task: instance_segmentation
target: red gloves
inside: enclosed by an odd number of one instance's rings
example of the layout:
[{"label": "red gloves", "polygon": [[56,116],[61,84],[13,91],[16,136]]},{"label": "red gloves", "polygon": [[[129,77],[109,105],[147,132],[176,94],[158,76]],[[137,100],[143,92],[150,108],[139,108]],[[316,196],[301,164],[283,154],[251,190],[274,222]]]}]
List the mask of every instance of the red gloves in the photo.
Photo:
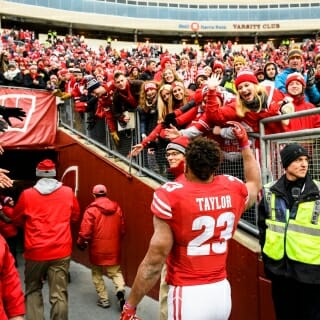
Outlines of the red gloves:
[{"label": "red gloves", "polygon": [[239,144],[240,149],[242,149],[250,147],[249,139],[246,131],[244,127],[239,123],[235,121],[229,121],[226,123],[230,125],[233,127],[232,131],[234,136],[237,140]]},{"label": "red gloves", "polygon": [[130,304],[125,303],[123,309],[122,314],[121,312],[120,320],[142,320],[136,316],[136,308],[129,305]]}]

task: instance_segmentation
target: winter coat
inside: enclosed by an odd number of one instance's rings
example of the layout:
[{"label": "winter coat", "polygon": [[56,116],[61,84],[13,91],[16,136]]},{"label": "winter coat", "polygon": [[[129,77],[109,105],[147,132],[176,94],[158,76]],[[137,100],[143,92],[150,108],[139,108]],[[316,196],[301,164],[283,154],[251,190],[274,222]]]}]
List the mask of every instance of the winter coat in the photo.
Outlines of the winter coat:
[{"label": "winter coat", "polygon": [[[298,72],[298,70],[291,68],[285,68],[282,73],[278,74],[275,79],[275,86],[276,88],[284,93],[287,93],[286,86],[286,82],[288,75],[289,75],[295,72]],[[320,102],[320,93],[317,88],[315,84],[311,86],[306,88],[305,93],[306,101],[316,104]],[[304,75],[305,82],[307,83],[307,75]]]},{"label": "winter coat", "polygon": [[[318,114],[313,114],[315,115],[306,116],[295,118],[290,119],[288,125],[284,127],[285,131],[294,131],[307,129],[318,128],[320,127],[320,115]],[[304,95],[297,97],[294,98],[293,102],[294,108],[294,112],[297,112],[305,110],[309,110],[315,108],[313,104],[306,101]]]},{"label": "winter coat", "polygon": [[89,244],[89,256],[90,262],[94,265],[107,266],[118,265],[120,264],[121,250],[121,237],[124,233],[124,217],[121,209],[117,202],[113,201],[106,197],[99,197],[87,207],[84,213],[80,228],[78,240],[78,244],[82,244],[87,241]]},{"label": "winter coat", "polygon": [[[17,235],[18,231],[17,227],[13,224],[12,223],[8,223],[2,220],[0,220],[0,233],[5,239],[13,237]],[[2,210],[5,215],[6,216],[10,219],[12,218],[13,210],[13,208],[9,206],[3,206]]]},{"label": "winter coat", "polygon": [[[23,80],[23,85],[26,87],[36,89],[46,89],[46,83],[41,75],[37,74],[31,74],[30,72],[26,72],[24,75]],[[34,80],[38,81],[38,85],[33,82]]]},{"label": "winter coat", "polygon": [[115,89],[113,96],[112,114],[117,121],[123,122],[123,114],[125,111],[134,112],[137,108],[140,95],[140,91],[143,81],[141,80],[128,80],[127,86],[125,90],[120,91],[119,89]]},{"label": "winter coat", "polygon": [[0,236],[0,288],[1,286],[0,295],[0,320],[7,320],[16,316],[20,316],[25,314],[24,296],[18,272],[16,268],[14,259],[9,250],[9,248],[6,242],[2,236]]},{"label": "winter coat", "polygon": [[[286,251],[282,259],[276,260],[270,258],[262,251],[265,272],[267,277],[271,278],[275,275],[294,279],[299,282],[313,284],[320,284],[320,264],[309,264],[296,261],[289,258]],[[289,185],[285,178],[285,175],[284,175],[270,187],[270,191],[278,198],[282,199],[281,203],[285,204],[286,209],[290,210],[290,216],[293,212],[293,203],[294,201],[290,195],[293,187],[298,187],[302,190],[299,198],[298,205],[308,202],[316,201],[320,199],[319,189],[316,183],[307,174],[305,182],[298,180]],[[264,248],[267,230],[266,219],[269,218],[267,198],[265,194],[259,204],[258,209],[258,215],[259,237],[261,248]],[[294,223],[295,217],[290,217],[290,223]],[[310,247],[310,250],[314,250],[318,251],[318,247]],[[308,242],[310,238],[306,237],[305,240]],[[315,230],[318,230],[318,226],[315,225]],[[280,237],[278,241],[282,241]],[[280,203],[279,201],[275,203]]]},{"label": "winter coat", "polygon": [[[198,122],[194,126],[195,130],[197,131],[205,132],[216,125],[224,127],[226,122],[231,120],[241,122],[248,132],[252,132],[259,133],[259,121],[264,118],[272,116],[280,115],[280,102],[284,99],[284,94],[278,90],[271,87],[266,87],[267,95],[268,95],[267,108],[263,109],[259,112],[247,110],[243,116],[238,115],[236,101],[234,98],[228,99],[224,102],[223,107],[220,106],[221,102],[216,91],[210,90],[208,92],[208,96],[205,113],[200,118]],[[283,132],[284,130],[281,124],[277,122],[266,123],[265,130],[266,134]],[[255,139],[255,146],[259,148],[259,140]]]},{"label": "winter coat", "polygon": [[70,223],[78,221],[80,217],[80,210],[78,202],[71,188],[62,185],[62,183],[52,178],[43,178],[37,181],[35,186],[27,189],[22,192],[14,208],[12,219],[13,223],[24,228],[24,255],[25,259],[40,261],[60,259],[70,256],[72,251],[72,239]]}]

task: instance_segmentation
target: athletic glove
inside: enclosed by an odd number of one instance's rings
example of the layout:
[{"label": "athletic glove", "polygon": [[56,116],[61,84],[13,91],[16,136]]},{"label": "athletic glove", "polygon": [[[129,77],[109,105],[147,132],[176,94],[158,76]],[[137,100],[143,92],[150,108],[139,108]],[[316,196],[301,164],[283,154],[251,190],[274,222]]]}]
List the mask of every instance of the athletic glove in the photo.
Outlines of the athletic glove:
[{"label": "athletic glove", "polygon": [[167,114],[165,117],[164,122],[164,126],[165,128],[169,128],[171,124],[175,126],[177,126],[176,115],[173,111],[172,113]]},{"label": "athletic glove", "polygon": [[87,130],[93,130],[94,127],[96,123],[96,118],[93,116],[89,116],[87,119],[86,124],[87,122]]},{"label": "athletic glove", "polygon": [[233,127],[232,131],[235,138],[237,139],[240,149],[242,149],[250,147],[249,139],[247,133],[247,132],[243,126],[239,123],[235,121],[228,121],[227,124],[232,126]]},{"label": "athletic glove", "polygon": [[4,132],[6,131],[8,127],[8,123],[5,121],[1,119],[0,120],[0,132]]},{"label": "athletic glove", "polygon": [[113,140],[116,145],[119,145],[120,139],[116,131],[112,132],[111,131],[111,135]]},{"label": "athletic glove", "polygon": [[88,246],[88,242],[86,241],[82,242],[77,243],[77,246],[79,250],[84,251]]},{"label": "athletic glove", "polygon": [[123,309],[122,314],[121,312],[120,320],[141,320],[140,318],[136,316],[136,308],[129,305],[130,304],[125,303]]},{"label": "athletic glove", "polygon": [[11,127],[12,125],[9,119],[11,117],[13,117],[18,119],[21,121],[23,121],[23,119],[26,115],[26,113],[22,108],[10,107],[0,106],[0,116],[1,114],[3,118]]}]

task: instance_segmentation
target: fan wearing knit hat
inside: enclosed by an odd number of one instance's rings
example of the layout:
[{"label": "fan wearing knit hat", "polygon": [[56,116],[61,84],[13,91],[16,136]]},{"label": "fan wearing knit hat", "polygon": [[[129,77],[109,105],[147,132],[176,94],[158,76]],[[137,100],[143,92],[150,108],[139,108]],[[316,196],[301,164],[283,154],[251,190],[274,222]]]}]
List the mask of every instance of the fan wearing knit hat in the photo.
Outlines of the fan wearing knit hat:
[{"label": "fan wearing knit hat", "polygon": [[306,85],[306,89],[304,93],[307,101],[312,103],[316,105],[320,102],[320,92],[317,88],[315,84],[315,72],[312,67],[308,68],[307,74],[304,74],[304,61],[303,57],[302,52],[299,48],[292,48],[288,54],[288,60],[287,62],[288,66],[280,73],[276,76],[275,83],[276,88],[284,93],[287,93],[286,86],[286,81],[288,76],[293,73],[298,72],[303,74]]},{"label": "fan wearing knit hat", "polygon": [[300,84],[302,88],[298,94],[302,94],[304,90],[306,87],[306,83],[304,78],[302,74],[298,72],[295,72],[289,75],[288,76],[286,80],[286,88],[288,92],[288,88],[289,84],[293,82],[298,83]]},{"label": "fan wearing knit hat", "polygon": [[290,61],[292,59],[298,59],[302,60],[303,59],[303,55],[301,50],[298,48],[292,48],[290,51],[289,49],[288,56],[287,60]]},{"label": "fan wearing knit hat", "polygon": [[94,93],[95,89],[99,88],[101,86],[100,82],[98,82],[96,78],[94,78],[90,79],[87,83],[86,88],[88,90],[88,94],[90,94]]},{"label": "fan wearing knit hat", "polygon": [[251,70],[247,69],[242,69],[238,74],[235,80],[235,85],[237,89],[239,108],[236,110],[239,111],[239,116],[244,115],[245,111],[248,110],[256,112],[267,109],[268,99],[267,91],[263,86],[259,86],[258,80],[255,75]]},{"label": "fan wearing knit hat", "polygon": [[[298,112],[306,110],[310,110],[316,108],[313,104],[307,101],[304,94],[306,88],[306,84],[303,75],[297,72],[289,74],[286,81],[287,96],[284,100],[284,103],[281,107],[281,114],[289,114],[294,112]],[[313,114],[315,115],[305,116],[283,120],[282,121],[285,131],[293,131],[309,129],[318,128],[320,127],[320,114]]]},{"label": "fan wearing knit hat", "polygon": [[184,172],[184,157],[189,140],[188,137],[184,136],[180,136],[169,143],[166,148],[166,157],[169,164],[169,172],[175,176],[176,177],[177,177]]},{"label": "fan wearing knit hat", "polygon": [[218,75],[222,78],[222,77],[224,73],[225,66],[224,66],[223,62],[219,61],[220,60],[215,60],[212,67],[212,72]]},{"label": "fan wearing knit hat", "polygon": [[[35,174],[39,178],[34,186],[24,189],[20,194],[17,202],[13,210],[12,223],[24,229],[24,251],[23,255],[25,260],[24,268],[26,293],[25,294],[25,303],[27,306],[36,305],[41,306],[44,302],[44,298],[51,302],[51,307],[49,311],[52,318],[59,319],[68,319],[68,277],[71,258],[73,247],[71,230],[72,230],[71,224],[79,222],[80,216],[80,209],[78,201],[71,187],[64,185],[55,178],[56,174],[56,167],[54,162],[50,159],[45,159],[37,164]],[[27,314],[29,319],[44,319],[45,317],[43,308],[28,308]],[[43,295],[42,288],[42,281],[46,275],[49,293]],[[37,293],[33,294],[35,285]]]},{"label": "fan wearing knit hat", "polygon": [[[259,133],[259,121],[264,118],[281,114],[280,113],[280,103],[283,99],[284,95],[277,90],[270,87],[267,88],[259,85],[257,79],[252,71],[244,68],[238,75],[235,81],[238,90],[235,98],[231,98],[223,101],[223,108],[221,108],[218,97],[217,90],[220,85],[220,80],[214,77],[209,78],[207,82],[208,88],[209,89],[208,94],[205,113],[205,118],[201,118],[198,122],[202,125],[196,125],[197,129],[205,133],[205,127],[213,127],[219,125],[216,123],[224,123],[231,119],[241,119],[240,121],[246,125],[247,130],[254,132]],[[282,129],[281,126],[271,124],[273,125],[266,126],[269,133],[275,133]],[[173,137],[173,132],[168,132],[167,136],[171,138]],[[184,131],[189,129],[191,132],[192,126],[191,128],[184,129],[183,134],[188,135]],[[200,123],[204,120],[204,124]]]},{"label": "fan wearing knit hat", "polygon": [[45,159],[39,163],[38,164],[36,168],[36,176],[39,177],[45,177],[49,178],[57,176],[56,175],[56,169],[55,165],[53,161],[49,159]]},{"label": "fan wearing knit hat", "polygon": [[310,156],[304,144],[292,143],[285,146],[280,152],[281,160],[285,173],[276,181],[272,181],[263,186],[263,198],[258,206],[259,228],[259,234],[265,273],[271,282],[272,290],[272,296],[276,319],[297,319],[311,320],[319,318],[320,312],[320,306],[318,302],[320,298],[320,272],[319,247],[315,244],[320,242],[319,228],[320,222],[320,208],[319,181],[313,180],[308,172]]},{"label": "fan wearing knit hat", "polygon": [[292,162],[303,156],[307,157],[309,160],[309,155],[306,149],[302,146],[298,144],[294,143],[293,144],[289,144],[287,145],[280,151],[281,161],[283,168],[286,169],[289,167]]}]

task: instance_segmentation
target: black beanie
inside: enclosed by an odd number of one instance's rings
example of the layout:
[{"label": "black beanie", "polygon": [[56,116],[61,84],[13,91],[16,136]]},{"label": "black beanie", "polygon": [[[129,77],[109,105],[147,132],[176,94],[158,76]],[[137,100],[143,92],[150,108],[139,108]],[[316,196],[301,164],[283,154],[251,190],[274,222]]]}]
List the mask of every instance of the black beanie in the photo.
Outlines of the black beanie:
[{"label": "black beanie", "polygon": [[291,163],[301,156],[305,156],[309,157],[307,150],[300,145],[295,143],[293,144],[289,144],[284,147],[280,152],[281,159],[283,168],[287,168]]}]

